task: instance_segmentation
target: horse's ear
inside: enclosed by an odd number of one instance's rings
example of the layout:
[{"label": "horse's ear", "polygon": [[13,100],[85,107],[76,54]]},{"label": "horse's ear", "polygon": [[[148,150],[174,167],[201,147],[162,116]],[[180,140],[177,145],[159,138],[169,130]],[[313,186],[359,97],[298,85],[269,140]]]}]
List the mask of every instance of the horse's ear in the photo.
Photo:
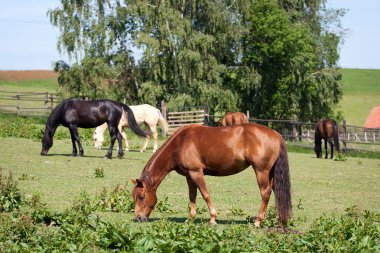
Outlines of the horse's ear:
[{"label": "horse's ear", "polygon": [[131,181],[136,187],[140,187],[143,188],[143,182],[139,179],[131,179]]}]

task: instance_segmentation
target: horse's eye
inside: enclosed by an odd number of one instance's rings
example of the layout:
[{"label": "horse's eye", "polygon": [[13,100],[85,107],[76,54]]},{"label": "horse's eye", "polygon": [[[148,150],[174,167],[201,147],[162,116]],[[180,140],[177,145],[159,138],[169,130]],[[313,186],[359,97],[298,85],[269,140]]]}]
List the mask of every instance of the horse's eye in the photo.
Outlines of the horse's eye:
[{"label": "horse's eye", "polygon": [[138,198],[139,201],[143,201],[145,197],[144,195],[139,195]]}]

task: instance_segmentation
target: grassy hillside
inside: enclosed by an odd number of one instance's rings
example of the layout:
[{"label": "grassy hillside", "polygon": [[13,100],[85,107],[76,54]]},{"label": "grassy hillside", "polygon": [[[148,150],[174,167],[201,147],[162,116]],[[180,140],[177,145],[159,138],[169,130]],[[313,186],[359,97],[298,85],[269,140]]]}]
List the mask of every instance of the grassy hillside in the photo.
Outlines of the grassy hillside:
[{"label": "grassy hillside", "polygon": [[358,69],[343,69],[341,70],[343,77],[343,98],[336,109],[342,111],[347,122],[347,124],[352,125],[363,126],[373,106],[380,106],[380,70]]}]

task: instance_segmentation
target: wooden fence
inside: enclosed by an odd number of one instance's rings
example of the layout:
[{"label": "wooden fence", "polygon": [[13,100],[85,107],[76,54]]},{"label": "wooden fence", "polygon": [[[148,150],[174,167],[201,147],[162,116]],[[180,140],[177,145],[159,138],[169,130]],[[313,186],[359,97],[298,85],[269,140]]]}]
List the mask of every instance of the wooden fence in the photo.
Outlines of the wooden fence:
[{"label": "wooden fence", "polygon": [[[195,107],[191,108],[179,108],[179,110],[174,112],[167,112],[167,119],[169,126],[168,133],[166,134],[170,135],[178,128],[187,125],[194,124],[198,124],[202,125],[208,123],[204,120],[207,119],[208,113],[207,115],[208,110],[207,107]],[[165,115],[167,110],[165,109],[165,105],[162,104],[163,111],[165,111],[164,115]]]},{"label": "wooden fence", "polygon": [[[377,152],[380,151],[380,129],[372,129],[351,125],[347,125],[344,119],[343,124],[339,125],[339,134],[342,150],[356,150],[373,151]],[[314,133],[315,123],[310,123],[291,120],[281,120],[261,119],[249,118],[249,122],[265,125],[277,131],[287,140],[299,145],[313,147],[314,143]]]},{"label": "wooden fence", "polygon": [[54,93],[44,92],[14,92],[4,91],[0,90],[0,111],[4,112],[13,113],[20,115],[27,116],[33,116],[48,115],[56,105],[60,103],[62,100],[58,95]]},{"label": "wooden fence", "polygon": [[[0,111],[12,113],[25,116],[32,116],[49,115],[53,108],[63,100],[56,93],[42,92],[12,92],[0,90]],[[292,120],[273,120],[249,118],[249,122],[265,125],[279,132],[286,140],[291,141],[297,144],[312,146],[314,142],[314,129],[315,123],[309,123]],[[378,152],[380,149],[380,129],[370,129],[358,126],[348,125],[343,120],[343,124],[339,125],[341,146],[343,149],[366,150]],[[208,114],[208,107],[177,108],[179,110],[172,112],[168,112],[164,103],[162,102],[161,107],[163,114],[167,119],[169,124],[169,128],[168,135],[172,134],[176,129],[182,126],[192,124],[201,124],[213,126],[217,125],[221,118]]]}]

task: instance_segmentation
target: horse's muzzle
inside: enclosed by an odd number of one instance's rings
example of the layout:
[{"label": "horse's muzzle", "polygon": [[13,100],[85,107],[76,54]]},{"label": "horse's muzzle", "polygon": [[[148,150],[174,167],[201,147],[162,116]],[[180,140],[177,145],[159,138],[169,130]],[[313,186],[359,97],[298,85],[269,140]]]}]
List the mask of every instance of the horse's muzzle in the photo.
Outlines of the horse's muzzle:
[{"label": "horse's muzzle", "polygon": [[143,217],[138,216],[140,217],[136,217],[135,220],[135,221],[140,222],[147,222],[148,221],[147,217],[143,216]]},{"label": "horse's muzzle", "polygon": [[48,152],[48,150],[42,150],[40,154],[42,156],[46,156]]}]

